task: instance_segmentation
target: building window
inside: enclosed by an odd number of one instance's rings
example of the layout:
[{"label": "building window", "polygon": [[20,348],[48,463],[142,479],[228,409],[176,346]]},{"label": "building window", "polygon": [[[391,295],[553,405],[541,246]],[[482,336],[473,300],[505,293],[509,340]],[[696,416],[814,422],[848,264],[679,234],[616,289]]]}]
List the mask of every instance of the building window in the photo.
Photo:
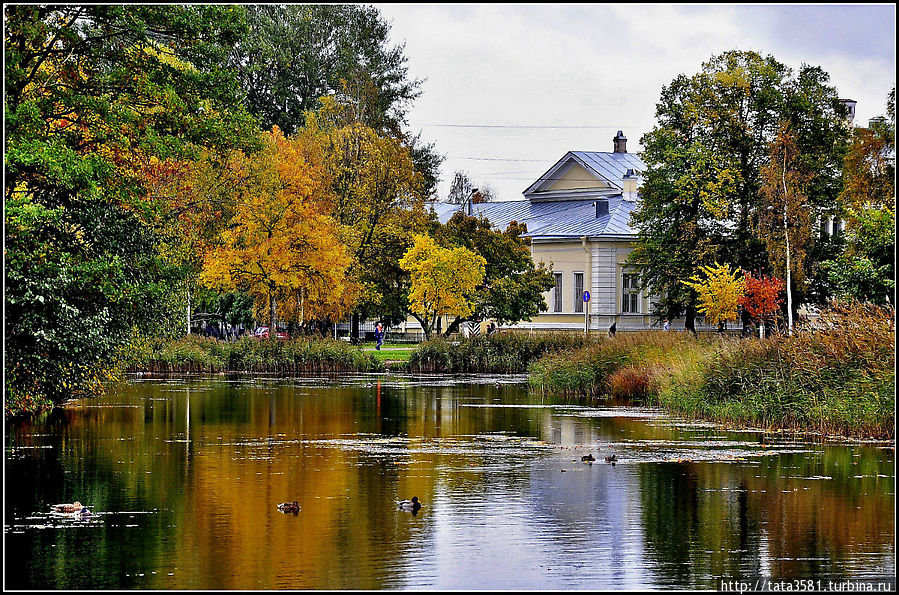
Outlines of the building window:
[{"label": "building window", "polygon": [[583,312],[584,304],[583,300],[584,286],[584,273],[580,272],[574,272],[574,311],[578,313]]},{"label": "building window", "polygon": [[839,237],[844,230],[845,226],[844,222],[838,218],[833,219],[833,237]]},{"label": "building window", "polygon": [[554,312],[562,312],[562,273],[554,273],[555,278],[554,299]]},{"label": "building window", "polygon": [[622,275],[622,313],[639,313],[639,292],[637,284],[637,275],[627,273]]}]

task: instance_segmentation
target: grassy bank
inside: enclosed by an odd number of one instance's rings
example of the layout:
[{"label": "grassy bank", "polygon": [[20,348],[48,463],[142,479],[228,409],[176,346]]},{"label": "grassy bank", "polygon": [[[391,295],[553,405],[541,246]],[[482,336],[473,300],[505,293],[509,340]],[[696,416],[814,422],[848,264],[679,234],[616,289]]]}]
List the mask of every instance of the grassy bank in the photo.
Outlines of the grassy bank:
[{"label": "grassy bank", "polygon": [[273,373],[334,372],[359,372],[376,371],[384,369],[375,356],[345,342],[328,339],[309,340],[301,338],[286,340],[271,340],[244,337],[234,342],[227,342],[214,339],[192,335],[165,345],[151,345],[135,346],[125,367],[128,372],[221,372],[225,371]]},{"label": "grassy bank", "polygon": [[567,355],[547,355],[529,367],[531,387],[546,392],[595,396],[609,395],[665,408],[676,413],[732,425],[789,429],[855,437],[893,438],[895,433],[895,322],[893,310],[853,305],[835,307],[823,313],[815,327],[798,329],[792,337],[781,336],[763,340],[710,337],[695,339],[685,333],[643,333],[616,337]]},{"label": "grassy bank", "polygon": [[439,337],[423,343],[410,356],[406,369],[416,372],[439,373],[525,373],[530,363],[549,353],[569,353],[597,342],[594,337],[586,338],[583,334],[558,332],[536,334],[512,333],[498,333],[488,336],[478,336],[453,342]]}]

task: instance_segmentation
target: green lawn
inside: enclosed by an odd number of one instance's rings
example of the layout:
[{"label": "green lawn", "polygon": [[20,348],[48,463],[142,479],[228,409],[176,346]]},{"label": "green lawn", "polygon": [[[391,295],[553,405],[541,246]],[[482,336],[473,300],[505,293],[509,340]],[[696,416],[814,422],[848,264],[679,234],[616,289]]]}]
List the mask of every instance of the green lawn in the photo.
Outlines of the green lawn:
[{"label": "green lawn", "polygon": [[380,362],[389,361],[400,361],[405,362],[409,360],[412,352],[416,349],[417,345],[405,343],[404,344],[390,343],[384,343],[380,351],[376,349],[376,343],[362,343],[362,350],[375,356]]}]

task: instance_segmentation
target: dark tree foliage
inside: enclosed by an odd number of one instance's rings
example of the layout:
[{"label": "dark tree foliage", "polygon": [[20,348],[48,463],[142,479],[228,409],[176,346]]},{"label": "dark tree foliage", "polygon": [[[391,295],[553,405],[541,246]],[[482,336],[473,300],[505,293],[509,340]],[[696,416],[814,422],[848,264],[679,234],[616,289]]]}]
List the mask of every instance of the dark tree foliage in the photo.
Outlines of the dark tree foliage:
[{"label": "dark tree foliage", "polygon": [[236,86],[227,72],[207,65],[219,63],[226,47],[238,39],[242,30],[242,11],[239,7],[201,6],[17,6],[5,7],[5,257],[5,315],[7,412],[38,410],[73,395],[99,387],[115,363],[116,354],[134,328],[147,329],[165,318],[179,273],[160,249],[159,205],[147,199],[138,170],[148,159],[189,158],[201,148],[253,147],[254,121],[235,105]]},{"label": "dark tree foliage", "polygon": [[267,130],[276,125],[288,136],[304,126],[305,112],[317,109],[319,97],[331,95],[341,96],[354,102],[358,109],[358,120],[380,132],[401,139],[412,148],[416,169],[424,174],[429,192],[436,188],[439,166],[442,160],[433,147],[403,132],[407,111],[412,101],[420,95],[420,80],[409,79],[403,45],[391,46],[389,42],[390,27],[375,7],[349,4],[325,5],[247,5],[245,34],[233,45],[225,64],[236,71],[247,109],[259,117],[262,127]]},{"label": "dark tree foliage", "polygon": [[255,5],[246,7],[246,34],[232,48],[226,63],[237,71],[249,111],[259,116],[263,128],[268,129],[276,125],[289,135],[304,124],[304,111],[315,110],[319,97],[342,92],[345,81],[351,84],[369,79],[378,91],[364,123],[378,130],[388,130],[398,135],[405,118],[408,104],[419,95],[420,81],[408,79],[403,45],[389,47],[390,26],[373,6],[351,5]]}]

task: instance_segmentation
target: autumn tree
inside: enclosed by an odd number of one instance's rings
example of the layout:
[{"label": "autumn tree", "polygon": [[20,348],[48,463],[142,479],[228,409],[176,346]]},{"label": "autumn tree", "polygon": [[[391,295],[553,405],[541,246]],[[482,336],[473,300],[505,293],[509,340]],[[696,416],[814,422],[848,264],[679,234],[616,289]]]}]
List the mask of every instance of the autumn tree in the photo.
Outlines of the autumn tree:
[{"label": "autumn tree", "polygon": [[441,316],[468,317],[472,312],[472,295],[484,276],[486,262],[484,258],[463,247],[443,248],[427,235],[415,235],[413,247],[400,259],[400,266],[411,275],[411,286],[409,295],[410,313],[419,321],[427,339],[431,337]]},{"label": "autumn tree", "polygon": [[149,197],[138,164],[154,158],[160,161],[191,159],[203,147],[219,151],[251,146],[256,129],[251,118],[236,103],[236,86],[230,74],[213,66],[241,33],[241,7],[218,6],[98,6],[9,5],[4,7],[5,95],[5,347],[7,404],[27,411],[98,387],[133,332],[154,332],[168,317],[182,272],[165,252],[163,220],[156,216],[161,205]]},{"label": "autumn tree", "polygon": [[399,260],[412,245],[414,234],[422,231],[428,217],[424,207],[425,196],[420,175],[415,169],[410,150],[399,140],[382,134],[359,121],[352,105],[341,103],[332,98],[323,98],[319,110],[309,113],[304,133],[313,137],[322,150],[325,167],[324,172],[334,197],[332,215],[340,225],[340,238],[346,245],[352,261],[348,274],[361,288],[353,319],[353,336],[358,336],[358,319],[374,316],[387,321],[397,322],[404,319],[408,292],[403,280],[406,274],[398,265]]},{"label": "autumn tree", "polygon": [[693,275],[689,281],[684,280],[680,282],[696,291],[698,295],[698,309],[705,317],[708,322],[719,325],[719,330],[723,330],[725,324],[729,321],[738,319],[739,315],[738,309],[743,299],[745,287],[745,278],[739,274],[739,270],[731,270],[729,266],[716,263],[714,265],[698,267],[701,273]]},{"label": "autumn tree", "polygon": [[844,185],[840,197],[846,218],[845,251],[822,263],[821,268],[826,278],[829,291],[839,298],[847,298],[880,303],[895,302],[895,87],[887,99],[887,117],[874,119],[869,128],[856,128],[844,164]]},{"label": "autumn tree", "polygon": [[496,190],[487,182],[481,184],[472,197],[472,203],[477,204],[491,202],[495,202],[497,198]]},{"label": "autumn tree", "polygon": [[764,181],[758,221],[759,234],[765,243],[772,269],[786,278],[788,332],[792,333],[794,305],[792,297],[794,284],[800,288],[804,286],[806,253],[810,238],[811,219],[807,196],[808,188],[813,178],[812,174],[804,170],[799,149],[796,143],[795,136],[789,124],[783,123],[771,147],[770,161],[762,170],[761,174]]},{"label": "autumn tree", "polygon": [[872,119],[869,127],[858,127],[853,130],[852,139],[843,164],[843,187],[839,197],[841,202],[846,208],[858,211],[871,208],[895,210],[895,86],[890,93],[886,104],[887,116]]},{"label": "autumn tree", "polygon": [[769,277],[763,274],[754,275],[744,270],[744,292],[740,304],[748,317],[755,322],[763,325],[772,319],[779,310],[782,303],[781,294],[785,287],[784,282],[776,277]]},{"label": "autumn tree", "polygon": [[483,183],[476,187],[467,172],[461,171],[456,171],[452,182],[449,189],[446,201],[453,204],[464,204],[470,199],[473,204],[491,202],[496,200],[496,192],[494,188],[487,183]]},{"label": "autumn tree", "polygon": [[351,261],[339,239],[339,227],[330,215],[330,199],[315,146],[310,147],[302,137],[287,140],[276,127],[268,137],[264,150],[251,156],[235,153],[233,166],[245,181],[228,226],[222,231],[218,245],[206,254],[200,281],[210,287],[224,291],[245,290],[253,296],[258,307],[266,305],[270,329],[278,328],[277,302],[300,298],[309,317],[342,317],[354,301],[354,287],[345,277]]}]

